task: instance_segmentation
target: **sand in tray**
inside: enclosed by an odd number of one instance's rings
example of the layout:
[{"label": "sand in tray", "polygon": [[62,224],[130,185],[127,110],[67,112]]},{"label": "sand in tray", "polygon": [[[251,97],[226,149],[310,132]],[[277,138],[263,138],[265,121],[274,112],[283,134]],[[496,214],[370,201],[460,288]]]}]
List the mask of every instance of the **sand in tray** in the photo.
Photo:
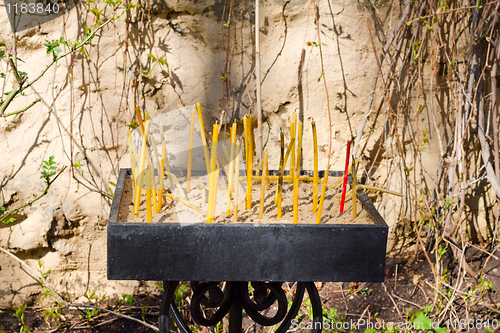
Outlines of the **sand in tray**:
[{"label": "sand in tray", "polygon": [[[252,209],[245,210],[245,184],[240,182],[238,213],[238,223],[285,223],[292,224],[293,218],[293,183],[283,182],[282,207],[282,219],[277,219],[277,207],[274,202],[276,182],[271,182],[271,189],[266,185],[265,193],[264,214],[262,219],[258,219],[259,213],[261,190],[260,180],[253,183],[252,194]],[[339,214],[341,195],[340,191],[341,185],[335,189],[329,189],[326,194],[320,224],[375,224],[367,211],[358,200],[358,217],[353,221],[352,214],[352,195],[346,199],[343,214]],[[163,200],[164,204],[159,214],[153,214],[153,222],[174,223],[196,223],[206,222],[206,215],[201,214],[179,202],[171,200],[164,195]],[[145,190],[142,191],[141,202],[138,218],[134,218],[133,209],[133,182],[131,176],[126,176],[118,216],[118,222],[146,222]],[[299,189],[299,224],[316,224],[316,214],[312,213],[313,190],[311,182],[300,182]],[[227,201],[227,185],[221,177],[217,194],[216,215],[213,223],[233,223],[233,206],[231,203],[231,215],[226,215]],[[186,199],[206,212],[208,207],[203,205],[202,187],[198,185],[206,182],[207,177],[193,177],[191,183],[191,190]],[[171,188],[175,196],[182,197],[178,191]],[[207,187],[205,200],[208,201],[208,187]],[[178,179],[183,185],[183,178]]]}]

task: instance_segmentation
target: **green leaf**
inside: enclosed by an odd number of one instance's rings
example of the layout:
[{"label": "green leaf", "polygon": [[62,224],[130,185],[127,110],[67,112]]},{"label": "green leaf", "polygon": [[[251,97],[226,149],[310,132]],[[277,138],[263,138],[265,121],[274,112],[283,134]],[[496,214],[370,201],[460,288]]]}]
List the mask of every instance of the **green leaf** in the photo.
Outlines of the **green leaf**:
[{"label": "green leaf", "polygon": [[419,114],[421,111],[426,105],[427,104],[420,104],[417,109],[416,114]]},{"label": "green leaf", "polygon": [[121,0],[114,1],[112,0],[106,0],[104,1],[107,5],[108,4],[115,6],[119,5],[121,2]]},{"label": "green leaf", "polygon": [[164,59],[161,57],[159,59],[158,57],[158,62],[159,62],[163,65],[167,66],[168,68],[168,62]]},{"label": "green leaf", "polygon": [[3,41],[0,42],[0,47],[4,47],[7,48],[6,43]]},{"label": "green leaf", "polygon": [[427,134],[425,130],[422,130],[423,140],[422,145],[421,143],[420,147],[424,147],[425,143],[429,142],[428,141],[428,137]]},{"label": "green leaf", "polygon": [[0,211],[5,212],[6,210],[6,208],[2,206],[1,208],[0,206]]},{"label": "green leaf", "polygon": [[148,57],[152,58],[152,61],[153,63],[157,61],[156,57],[152,54],[148,53],[150,54],[147,54],[147,58]]},{"label": "green leaf", "polygon": [[126,10],[128,10],[132,8],[140,7],[142,5],[138,4],[135,4],[131,3],[127,6]]},{"label": "green leaf", "polygon": [[415,329],[418,330],[427,330],[431,329],[432,323],[430,319],[421,312],[419,312],[413,321]]}]

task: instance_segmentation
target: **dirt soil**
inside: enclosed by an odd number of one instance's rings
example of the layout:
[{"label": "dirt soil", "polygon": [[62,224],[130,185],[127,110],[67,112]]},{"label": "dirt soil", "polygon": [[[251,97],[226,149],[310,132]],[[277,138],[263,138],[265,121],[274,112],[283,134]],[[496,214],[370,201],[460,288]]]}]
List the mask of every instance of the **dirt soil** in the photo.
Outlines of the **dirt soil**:
[{"label": "dirt soil", "polygon": [[[442,301],[441,297],[434,289],[434,277],[429,264],[421,253],[416,260],[413,252],[387,257],[386,274],[384,283],[316,283],[324,308],[335,320],[343,322],[357,321],[364,318],[366,321],[392,323],[409,322],[415,313],[429,304],[435,304],[434,310],[429,311],[428,317],[432,318],[436,305]],[[31,332],[149,332],[153,331],[139,323],[110,314],[101,313],[93,315],[89,320],[85,320],[85,311],[63,309],[60,325],[52,319],[46,319],[43,310],[36,306],[31,306],[24,312],[24,322]],[[467,253],[467,260],[475,270],[484,267],[483,280],[492,283],[493,291],[485,293],[480,306],[464,307],[460,297],[456,297],[451,306],[456,313],[458,319],[491,321],[500,319],[498,309],[498,295],[496,291],[500,286],[500,259],[500,250],[492,256],[471,247]],[[138,294],[130,298],[126,295],[121,299],[108,299],[101,305],[106,307],[143,320],[156,326],[161,295]],[[15,317],[13,309],[4,309],[0,315],[0,330],[7,332],[19,332],[22,325],[19,318]],[[270,329],[256,325],[244,314],[243,323],[244,330],[249,333],[266,332]],[[471,277],[466,277],[460,291],[469,294],[478,285],[478,281]],[[297,318],[305,323],[309,320],[307,314],[307,303],[306,297]],[[458,267],[452,267],[447,275],[449,284],[454,284]],[[188,307],[182,305],[182,313],[189,325],[194,324],[190,319]],[[191,294],[189,290],[184,296],[184,305],[189,302]],[[475,328],[464,332],[486,332],[485,328],[479,329]],[[197,332],[214,332],[208,328],[197,328]],[[298,332],[305,332],[310,330],[300,328]],[[292,287],[292,283],[283,285],[287,287]],[[359,327],[355,332],[365,331]],[[447,327],[443,321],[440,327]],[[171,332],[179,332],[174,327]],[[478,294],[472,294],[473,298]]]},{"label": "dirt soil", "polygon": [[[238,223],[293,223],[293,183],[284,180],[282,198],[282,219],[277,218],[277,206],[274,202],[276,182],[272,182],[270,187],[266,186],[263,218],[259,220],[259,213],[261,193],[261,181],[255,181],[252,190],[252,206],[251,210],[245,210],[245,193],[240,189],[239,193],[238,218]],[[341,185],[333,189],[329,187],[326,193],[320,223],[325,224],[373,224],[373,221],[358,199],[357,210],[357,219],[352,219],[352,196],[346,197],[343,215],[339,213],[341,197]],[[118,217],[118,222],[146,222],[146,197],[143,189],[139,212],[139,216],[135,218],[133,214],[133,186],[132,177],[128,176],[125,181]],[[172,200],[163,195],[164,204],[159,214],[153,214],[152,222],[159,222],[174,223],[183,222],[179,216],[187,211],[191,211],[194,220],[203,218],[200,214],[178,202]],[[313,196],[313,186],[310,182],[301,181],[299,185],[299,223],[316,224],[316,214],[312,214]],[[232,207],[230,216],[226,214],[227,202],[227,184],[221,181],[218,189],[215,223],[233,223],[234,208]],[[202,183],[202,179],[194,179],[192,189],[188,195],[188,201],[202,209],[207,210],[203,204],[208,197],[207,192],[203,198],[201,187],[195,187],[197,183]],[[337,182],[340,178],[329,177],[329,186]],[[184,184],[184,178],[179,178],[179,183]],[[179,193],[175,190],[174,194],[180,197]],[[319,192],[322,186],[318,186]]]}]

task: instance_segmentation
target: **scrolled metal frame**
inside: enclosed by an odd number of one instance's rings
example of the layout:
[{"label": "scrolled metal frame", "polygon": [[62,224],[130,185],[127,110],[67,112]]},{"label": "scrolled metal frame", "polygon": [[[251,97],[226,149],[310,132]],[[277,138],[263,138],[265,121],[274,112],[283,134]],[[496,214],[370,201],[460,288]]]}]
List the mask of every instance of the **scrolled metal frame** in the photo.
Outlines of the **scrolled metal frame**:
[{"label": "scrolled metal frame", "polygon": [[[298,282],[292,304],[289,309],[285,291],[284,291],[280,282],[225,282],[225,287],[221,287],[219,282],[202,282],[192,281],[191,286],[193,293],[190,308],[192,320],[201,326],[216,326],[229,312],[229,333],[242,333],[242,309],[255,322],[264,326],[276,325],[281,322],[275,333],[285,333],[289,328],[293,319],[297,316],[306,290],[310,298],[313,314],[313,328],[312,333],[320,333],[322,324],[322,304],[317,290],[313,282]],[[168,317],[170,313],[181,333],[193,333],[182,318],[175,302],[174,293],[180,281],[164,281],[164,290],[160,308],[159,327],[160,333],[169,333]],[[270,308],[277,301],[278,309],[274,315],[269,317],[259,313]],[[202,306],[215,311],[207,317],[207,312],[202,311]],[[248,290],[248,283],[253,287],[253,301]]]}]

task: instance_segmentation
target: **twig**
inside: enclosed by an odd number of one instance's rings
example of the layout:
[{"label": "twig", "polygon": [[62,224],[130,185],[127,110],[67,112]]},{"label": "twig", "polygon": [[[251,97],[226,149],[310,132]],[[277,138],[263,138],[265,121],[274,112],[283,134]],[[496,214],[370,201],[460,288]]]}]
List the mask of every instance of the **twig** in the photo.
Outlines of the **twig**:
[{"label": "twig", "polygon": [[36,104],[41,101],[40,99],[36,99],[36,100],[26,107],[20,110],[10,113],[3,115],[1,115],[1,117],[6,118],[10,116],[16,115],[22,113],[26,111]]},{"label": "twig", "polygon": [[401,320],[403,320],[403,317],[398,307],[397,306],[397,305],[393,298],[388,292],[387,288],[384,283],[382,283],[383,287],[384,287],[385,291],[391,300],[395,308],[399,315]]},{"label": "twig", "polygon": [[423,307],[417,304],[402,298],[398,296],[393,293],[392,292],[392,296],[398,299],[399,300],[415,306],[419,308],[419,309],[423,309],[421,308]]}]

